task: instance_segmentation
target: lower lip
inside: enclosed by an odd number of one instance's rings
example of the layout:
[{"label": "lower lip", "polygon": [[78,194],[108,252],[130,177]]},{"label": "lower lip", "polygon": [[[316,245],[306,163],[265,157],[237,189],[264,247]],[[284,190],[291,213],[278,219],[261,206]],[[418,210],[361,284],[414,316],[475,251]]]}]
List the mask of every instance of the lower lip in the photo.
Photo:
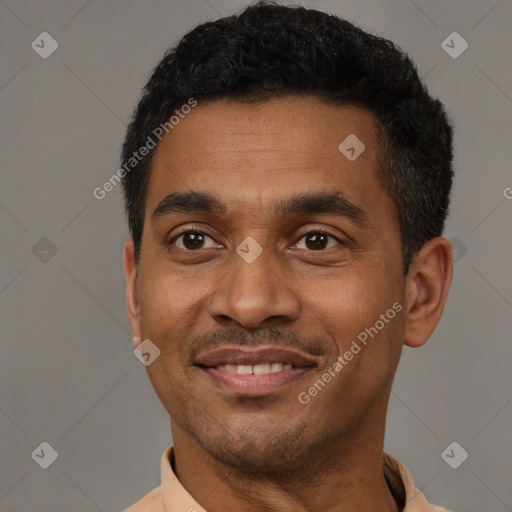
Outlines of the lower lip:
[{"label": "lower lip", "polygon": [[208,374],[213,380],[231,391],[244,396],[260,396],[268,394],[299,380],[314,367],[299,367],[261,375],[253,374],[239,374],[211,367],[201,367],[201,370]]}]

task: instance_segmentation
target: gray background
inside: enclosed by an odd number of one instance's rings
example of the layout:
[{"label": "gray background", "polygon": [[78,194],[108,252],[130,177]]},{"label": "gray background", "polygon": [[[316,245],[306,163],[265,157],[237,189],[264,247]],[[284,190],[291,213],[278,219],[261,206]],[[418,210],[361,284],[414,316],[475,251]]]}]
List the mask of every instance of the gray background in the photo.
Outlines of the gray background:
[{"label": "gray background", "polygon": [[[153,391],[143,365],[134,357],[125,309],[121,253],[127,234],[119,185],[100,202],[91,191],[102,184],[119,168],[118,156],[127,123],[147,77],[166,49],[195,24],[235,12],[247,4],[240,0],[146,1],[45,1],[11,0],[0,2],[0,103],[2,115],[0,215],[1,251],[0,281],[1,335],[0,376],[0,510],[4,512],[119,511],[159,484],[160,455],[171,442],[168,417]],[[452,290],[442,321],[429,343],[422,349],[405,349],[390,401],[385,449],[401,459],[410,468],[416,483],[433,503],[465,512],[512,510],[512,429],[511,314],[512,310],[511,235],[512,196],[511,153],[512,76],[510,62],[512,7],[511,0],[388,0],[384,1],[322,0],[302,4],[344,16],[363,27],[398,43],[415,61],[432,94],[444,101],[455,125],[455,182],[452,211],[446,232],[458,248]],[[440,454],[454,440],[470,454],[457,470],[449,467]],[[441,42],[456,30],[470,45],[456,60],[443,51]],[[48,31],[60,47],[44,60],[30,46],[42,31]],[[42,469],[30,455],[45,440],[59,453],[49,469]]]}]

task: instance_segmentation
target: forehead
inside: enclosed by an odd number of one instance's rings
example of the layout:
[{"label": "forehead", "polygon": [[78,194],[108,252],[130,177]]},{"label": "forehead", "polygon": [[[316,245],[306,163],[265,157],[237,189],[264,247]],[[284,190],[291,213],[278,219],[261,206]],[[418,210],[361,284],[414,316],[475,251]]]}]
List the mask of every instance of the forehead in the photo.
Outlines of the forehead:
[{"label": "forehead", "polygon": [[371,197],[373,188],[382,193],[376,174],[379,160],[379,140],[376,115],[366,109],[350,105],[334,105],[317,99],[295,98],[280,98],[257,104],[245,104],[225,100],[197,106],[181,119],[162,139],[155,150],[146,201],[147,210],[153,211],[161,198],[173,191],[207,190],[213,193],[225,203],[250,208],[255,205],[263,206],[278,195],[284,196],[318,187],[341,190],[356,200],[364,195]]}]

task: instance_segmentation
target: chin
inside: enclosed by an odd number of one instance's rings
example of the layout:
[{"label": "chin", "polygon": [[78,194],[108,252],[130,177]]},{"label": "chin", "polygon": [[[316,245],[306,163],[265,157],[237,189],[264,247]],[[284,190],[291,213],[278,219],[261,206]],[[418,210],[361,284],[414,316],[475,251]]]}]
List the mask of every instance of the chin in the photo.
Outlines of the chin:
[{"label": "chin", "polygon": [[311,448],[305,435],[303,428],[299,429],[282,422],[278,425],[258,428],[254,425],[236,428],[219,425],[217,429],[211,429],[207,432],[195,436],[196,440],[211,457],[223,464],[248,473],[275,473],[288,472],[299,464],[308,454]]}]

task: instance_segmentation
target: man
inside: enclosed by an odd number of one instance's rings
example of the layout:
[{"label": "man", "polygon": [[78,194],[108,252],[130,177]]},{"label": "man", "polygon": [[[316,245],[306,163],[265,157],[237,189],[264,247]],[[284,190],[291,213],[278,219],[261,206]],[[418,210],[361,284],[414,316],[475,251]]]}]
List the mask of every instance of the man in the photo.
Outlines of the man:
[{"label": "man", "polygon": [[411,61],[390,42],[365,33],[342,19],[314,10],[259,3],[234,16],[199,25],[181,39],[156,67],[135,113],[123,147],[123,184],[132,239],[124,248],[128,314],[134,339],[156,392],[169,414],[173,443],[161,458],[161,485],[126,510],[130,512],[333,511],[421,512],[442,509],[429,505],[402,463],[383,452],[386,409],[402,346],[420,347],[429,339],[442,314],[452,277],[451,248],[442,234],[452,181],[452,131],[441,103],[428,95]]}]

